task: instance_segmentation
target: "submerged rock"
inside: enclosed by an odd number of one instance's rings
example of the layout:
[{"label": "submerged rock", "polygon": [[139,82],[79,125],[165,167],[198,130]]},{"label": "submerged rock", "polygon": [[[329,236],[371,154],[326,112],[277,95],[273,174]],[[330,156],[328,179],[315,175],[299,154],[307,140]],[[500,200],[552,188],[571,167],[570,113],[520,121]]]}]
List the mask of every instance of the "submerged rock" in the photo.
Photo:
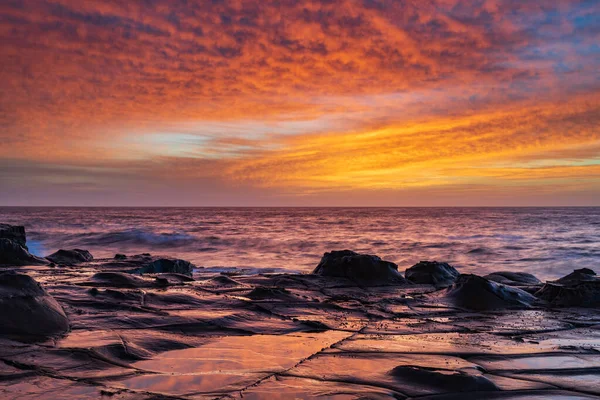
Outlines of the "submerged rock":
[{"label": "submerged rock", "polygon": [[405,270],[405,279],[412,283],[423,284],[431,284],[437,287],[446,287],[452,284],[460,274],[455,268],[448,264],[435,261],[420,261],[420,262]]},{"label": "submerged rock", "polygon": [[45,258],[57,264],[70,265],[75,265],[80,263],[92,261],[93,257],[90,252],[86,250],[79,249],[65,250],[61,249]]},{"label": "submerged rock", "polygon": [[349,250],[326,252],[312,274],[331,277],[347,278],[364,285],[392,284],[405,283],[407,282],[398,271],[397,265],[391,262],[381,260],[380,257],[373,255],[359,254]]},{"label": "submerged rock", "polygon": [[483,277],[489,280],[506,285],[513,286],[526,286],[539,285],[543,283],[537,278],[533,275],[528,273],[520,272],[501,271],[489,274]]},{"label": "submerged rock", "polygon": [[154,261],[138,269],[136,272],[143,274],[156,273],[174,273],[186,275],[191,276],[195,267],[195,265],[186,260],[176,259],[170,259],[162,258]]},{"label": "submerged rock", "polygon": [[600,279],[593,270],[586,268],[582,268],[574,271],[570,274],[553,282],[548,282],[539,290],[534,294],[539,298],[549,303],[549,305],[557,307],[593,307],[600,306]]},{"label": "submerged rock", "polygon": [[10,271],[0,272],[0,334],[23,335],[41,337],[48,337],[62,334],[69,330],[69,323],[68,319],[59,303],[45,291],[43,287],[32,278],[27,275]]},{"label": "submerged rock", "polygon": [[17,242],[6,238],[0,238],[0,265],[16,266],[33,265],[41,265],[48,264],[48,261],[42,258],[32,255],[27,249]]},{"label": "submerged rock", "polygon": [[28,250],[26,243],[26,234],[24,226],[15,226],[7,224],[0,224],[0,239],[8,239],[20,245],[27,250]]},{"label": "submerged rock", "polygon": [[465,274],[461,274],[453,285],[448,288],[443,295],[455,305],[459,307],[474,310],[487,310],[513,308],[527,308],[531,306],[536,302],[536,298],[527,292],[518,288],[508,286],[491,281],[477,275]]}]

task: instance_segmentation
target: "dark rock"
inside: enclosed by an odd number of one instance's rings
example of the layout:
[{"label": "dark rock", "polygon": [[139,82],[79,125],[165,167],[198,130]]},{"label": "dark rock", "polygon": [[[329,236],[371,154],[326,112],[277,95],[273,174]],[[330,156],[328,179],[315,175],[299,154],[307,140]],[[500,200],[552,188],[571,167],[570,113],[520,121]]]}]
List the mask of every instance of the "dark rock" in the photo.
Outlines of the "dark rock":
[{"label": "dark rock", "polygon": [[127,288],[137,288],[146,287],[150,285],[140,278],[127,273],[117,272],[98,272],[92,276],[92,282],[89,284],[108,287]]},{"label": "dark rock", "polygon": [[195,280],[193,278],[187,275],[180,274],[174,273],[163,273],[156,276],[155,280],[156,286],[166,286],[181,285],[186,282],[190,282]]},{"label": "dark rock", "polygon": [[600,279],[593,270],[586,268],[576,270],[570,274],[553,282],[548,282],[539,290],[534,295],[547,302],[549,305],[557,307],[595,307],[600,306]]},{"label": "dark rock", "polygon": [[267,300],[271,299],[286,300],[297,300],[289,291],[284,288],[258,286],[251,291],[245,296],[253,300]]},{"label": "dark rock", "polygon": [[128,257],[124,254],[117,253],[119,254],[115,254],[114,259],[117,260],[126,260],[127,258]]},{"label": "dark rock", "polygon": [[539,290],[535,294],[535,296],[545,301],[550,305],[554,307],[596,307],[600,306],[600,281],[585,281],[567,286],[548,282]]},{"label": "dark rock", "polygon": [[460,274],[455,268],[448,264],[435,261],[432,262],[428,261],[420,261],[420,262],[405,270],[405,279],[412,283],[421,284],[431,284],[437,287],[446,287],[452,284]]},{"label": "dark rock", "polygon": [[75,265],[80,263],[92,261],[93,257],[89,251],[80,249],[64,250],[62,249],[46,257],[49,260],[53,262],[58,264],[69,265]]},{"label": "dark rock", "polygon": [[454,284],[447,289],[443,295],[446,299],[451,301],[453,305],[463,308],[474,310],[487,310],[513,308],[527,308],[531,306],[536,302],[536,298],[529,293],[521,289],[500,284],[476,275],[466,274],[461,274],[456,280]]},{"label": "dark rock", "polygon": [[16,266],[33,265],[41,265],[48,264],[48,261],[42,258],[32,255],[27,249],[17,242],[6,238],[0,238],[0,265]]},{"label": "dark rock", "polygon": [[8,239],[12,241],[17,243],[27,250],[28,250],[26,243],[26,234],[24,226],[15,226],[7,224],[0,224],[0,239]]},{"label": "dark rock", "polygon": [[592,281],[599,280],[600,278],[596,275],[595,271],[588,268],[584,268],[575,270],[571,273],[555,281],[555,283],[562,284],[562,285],[577,284],[586,281]]},{"label": "dark rock", "polygon": [[501,271],[489,274],[483,277],[489,280],[506,285],[513,286],[526,286],[539,285],[543,283],[533,275],[528,273],[520,272]]},{"label": "dark rock", "polygon": [[397,379],[409,382],[413,384],[430,388],[434,388],[446,392],[457,392],[496,391],[500,390],[494,383],[485,377],[480,375],[472,375],[459,371],[445,371],[413,366],[398,366],[392,370],[390,374]]},{"label": "dark rock", "polygon": [[312,273],[316,275],[344,278],[350,279],[361,285],[400,284],[407,282],[398,271],[397,265],[391,262],[381,260],[381,258],[373,255],[359,254],[349,250],[326,252],[318,265]]},{"label": "dark rock", "polygon": [[136,272],[143,274],[160,273],[174,273],[186,275],[191,276],[195,267],[195,265],[186,260],[176,259],[167,259],[163,258],[154,261],[138,269]]},{"label": "dark rock", "polygon": [[0,334],[21,335],[39,337],[48,337],[62,334],[68,331],[69,327],[68,319],[59,303],[51,296],[45,290],[40,284],[27,275],[10,271],[0,272]]}]

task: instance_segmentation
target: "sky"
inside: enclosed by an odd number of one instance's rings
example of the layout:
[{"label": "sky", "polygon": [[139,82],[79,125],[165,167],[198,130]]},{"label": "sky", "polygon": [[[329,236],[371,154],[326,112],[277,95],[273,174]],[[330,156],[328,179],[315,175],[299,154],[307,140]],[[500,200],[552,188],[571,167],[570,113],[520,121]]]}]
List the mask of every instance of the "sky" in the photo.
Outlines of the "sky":
[{"label": "sky", "polygon": [[505,206],[600,205],[600,0],[584,0],[409,0],[233,1],[203,0],[4,0],[0,2],[0,205],[163,206]]}]

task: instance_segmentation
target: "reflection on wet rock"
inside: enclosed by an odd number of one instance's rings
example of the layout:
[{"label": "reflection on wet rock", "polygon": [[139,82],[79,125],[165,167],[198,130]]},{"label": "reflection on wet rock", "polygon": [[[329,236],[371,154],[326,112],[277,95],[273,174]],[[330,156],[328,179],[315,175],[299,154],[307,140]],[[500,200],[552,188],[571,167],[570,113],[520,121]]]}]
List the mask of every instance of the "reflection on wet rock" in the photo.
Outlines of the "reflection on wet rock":
[{"label": "reflection on wet rock", "polygon": [[[188,399],[223,398],[275,399],[304,398],[362,399],[435,398],[473,399],[486,398],[585,398],[581,393],[598,393],[597,376],[600,366],[600,313],[597,308],[556,308],[520,289],[534,286],[511,287],[480,277],[461,274],[449,288],[439,290],[440,282],[454,274],[442,264],[416,268],[425,274],[425,283],[403,285],[395,265],[375,257],[346,251],[326,254],[317,274],[246,273],[232,270],[224,274],[209,268],[194,269],[191,275],[172,272],[134,273],[160,259],[178,260],[145,254],[118,259],[96,259],[78,264],[77,268],[40,266],[19,267],[26,274],[0,273],[0,317],[14,316],[5,305],[19,304],[19,315],[29,315],[25,320],[0,320],[0,398],[107,398],[120,399],[169,398]],[[596,283],[590,271],[581,271],[562,283],[552,283],[563,289]],[[528,277],[499,273],[499,278],[529,283]],[[32,343],[29,333],[38,334],[43,331],[50,335]],[[52,328],[50,323],[57,314],[64,324]]]}]

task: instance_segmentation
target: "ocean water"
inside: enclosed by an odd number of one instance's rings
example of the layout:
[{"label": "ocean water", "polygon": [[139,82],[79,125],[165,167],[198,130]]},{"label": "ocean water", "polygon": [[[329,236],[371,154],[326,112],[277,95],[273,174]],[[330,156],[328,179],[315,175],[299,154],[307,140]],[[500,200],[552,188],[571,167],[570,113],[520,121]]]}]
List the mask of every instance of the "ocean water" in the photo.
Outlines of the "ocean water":
[{"label": "ocean water", "polygon": [[261,271],[276,271],[311,272],[324,252],[339,249],[349,249],[376,255],[398,264],[401,271],[421,260],[447,261],[463,272],[482,274],[503,270],[531,272],[541,279],[555,279],[577,268],[587,267],[600,271],[600,208],[34,208],[0,207],[0,222],[26,226],[30,251],[43,257],[61,248],[82,248],[90,250],[96,258],[111,257],[116,253],[135,254],[146,252],[188,259],[200,267],[214,267],[218,270],[245,269],[250,273]]}]

